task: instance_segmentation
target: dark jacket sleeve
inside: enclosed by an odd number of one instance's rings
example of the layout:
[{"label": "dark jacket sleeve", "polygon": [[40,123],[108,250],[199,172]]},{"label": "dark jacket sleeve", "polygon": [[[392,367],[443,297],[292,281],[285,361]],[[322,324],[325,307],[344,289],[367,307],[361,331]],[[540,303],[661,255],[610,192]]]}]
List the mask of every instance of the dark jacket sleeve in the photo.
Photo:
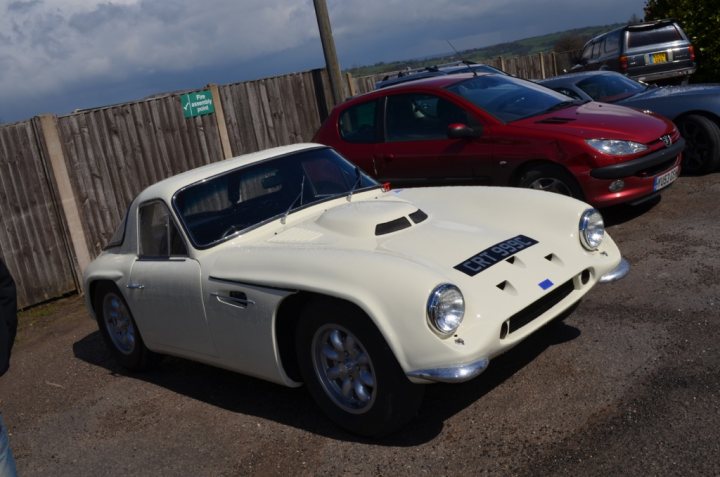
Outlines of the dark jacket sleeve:
[{"label": "dark jacket sleeve", "polygon": [[14,281],[3,261],[0,259],[0,376],[4,374],[8,369],[11,350],[14,342],[17,326],[17,306],[16,289]]}]

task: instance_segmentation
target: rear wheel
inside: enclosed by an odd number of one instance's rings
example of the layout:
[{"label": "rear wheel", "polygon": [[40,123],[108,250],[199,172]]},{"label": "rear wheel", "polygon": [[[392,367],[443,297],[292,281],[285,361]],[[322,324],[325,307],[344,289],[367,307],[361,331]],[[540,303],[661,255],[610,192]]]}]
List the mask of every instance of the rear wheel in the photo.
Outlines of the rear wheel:
[{"label": "rear wheel", "polygon": [[686,145],[683,155],[682,169],[684,173],[693,174],[704,174],[712,171],[716,169],[720,163],[720,127],[710,119],[700,115],[688,115],[678,120],[677,123],[679,130],[686,141]]},{"label": "rear wheel", "polygon": [[583,195],[582,191],[573,177],[560,167],[550,164],[539,164],[531,167],[524,171],[520,178],[518,185],[522,187],[557,193],[583,200]]},{"label": "rear wheel", "polygon": [[354,433],[369,436],[378,436],[394,431],[415,416],[422,400],[423,386],[414,384],[408,380],[381,334],[365,314],[355,307],[339,300],[325,299],[311,302],[302,313],[296,336],[298,360],[303,378],[313,398],[326,415],[342,427]]},{"label": "rear wheel", "polygon": [[142,370],[147,368],[154,354],[146,348],[131,312],[122,295],[114,284],[101,283],[94,292],[94,309],[102,337],[116,360],[124,367],[131,370]]}]

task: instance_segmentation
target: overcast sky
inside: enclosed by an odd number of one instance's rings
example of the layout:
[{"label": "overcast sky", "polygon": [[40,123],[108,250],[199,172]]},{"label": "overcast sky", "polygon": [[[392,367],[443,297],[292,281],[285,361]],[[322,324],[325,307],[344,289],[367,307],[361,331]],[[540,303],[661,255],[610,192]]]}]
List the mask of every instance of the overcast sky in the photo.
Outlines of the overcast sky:
[{"label": "overcast sky", "polygon": [[[47,112],[61,115],[76,109],[129,101],[168,91],[201,88],[210,83],[225,84],[323,67],[324,62],[312,0],[111,0],[0,0],[0,90],[3,97],[0,122],[11,122]],[[458,49],[474,48],[579,27],[625,22],[634,14],[642,18],[645,0],[567,0],[549,1],[525,0],[327,0],[339,60],[342,68],[449,53],[448,39]]]}]

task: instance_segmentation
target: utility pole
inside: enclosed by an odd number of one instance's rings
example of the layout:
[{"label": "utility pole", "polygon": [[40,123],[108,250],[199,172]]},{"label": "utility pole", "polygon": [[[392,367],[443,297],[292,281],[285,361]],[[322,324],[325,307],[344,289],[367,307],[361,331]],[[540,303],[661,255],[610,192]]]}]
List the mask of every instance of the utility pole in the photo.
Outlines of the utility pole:
[{"label": "utility pole", "polygon": [[326,64],[326,68],[328,72],[333,98],[333,105],[338,105],[345,99],[342,87],[342,80],[333,37],[332,34],[326,0],[313,0],[315,10]]}]

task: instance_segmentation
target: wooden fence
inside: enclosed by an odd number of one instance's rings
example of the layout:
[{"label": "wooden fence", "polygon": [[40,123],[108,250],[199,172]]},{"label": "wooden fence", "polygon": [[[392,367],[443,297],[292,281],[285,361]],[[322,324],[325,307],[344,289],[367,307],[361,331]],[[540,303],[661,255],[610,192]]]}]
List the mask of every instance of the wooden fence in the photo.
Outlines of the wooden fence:
[{"label": "wooden fence", "polygon": [[[544,52],[525,56],[507,57],[500,57],[484,60],[484,63],[499,69],[511,75],[527,79],[543,79],[561,74],[572,67],[574,63],[573,59],[579,57],[582,50],[573,50],[564,52]],[[379,74],[354,78],[351,80],[353,95],[373,90],[375,83],[387,75],[396,74],[400,71],[393,71]]]},{"label": "wooden fence", "polygon": [[8,268],[14,276],[18,285],[18,302],[21,307],[50,299],[77,290],[70,258],[70,249],[66,240],[66,232],[52,184],[52,173],[44,159],[45,155],[37,135],[37,123],[34,119],[0,127],[0,251]]},{"label": "wooden fence", "polygon": [[[18,283],[18,306],[24,308],[80,289],[82,270],[110,238],[131,200],[145,187],[164,178],[195,167],[233,156],[274,146],[309,141],[333,106],[328,76],[325,69],[221,86],[209,85],[216,114],[185,118],[181,106],[181,92],[124,104],[81,111],[61,117],[45,115],[26,121],[0,126],[0,254]],[[567,55],[545,54],[524,58],[496,59],[487,63],[518,76],[532,78],[551,76],[569,66],[570,51]],[[371,90],[379,76],[353,78],[348,75],[344,89],[347,97]]]}]

